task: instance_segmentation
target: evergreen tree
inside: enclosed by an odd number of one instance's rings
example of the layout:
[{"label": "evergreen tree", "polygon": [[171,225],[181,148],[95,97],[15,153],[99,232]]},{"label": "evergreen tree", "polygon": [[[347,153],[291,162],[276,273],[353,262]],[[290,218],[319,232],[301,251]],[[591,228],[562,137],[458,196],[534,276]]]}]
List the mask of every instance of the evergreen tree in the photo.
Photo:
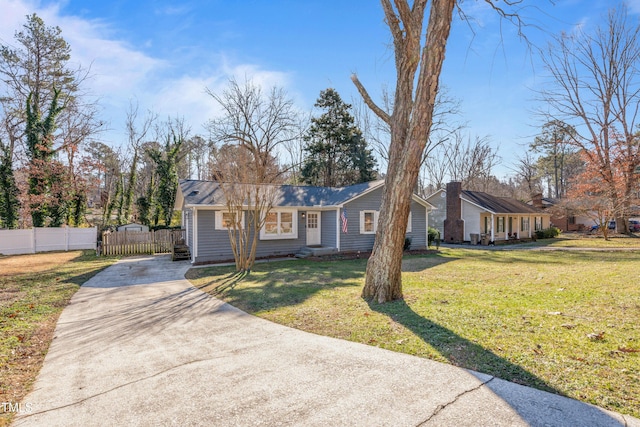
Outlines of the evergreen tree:
[{"label": "evergreen tree", "polygon": [[0,228],[8,228],[10,229],[17,228],[19,216],[19,198],[18,200],[19,191],[17,187],[11,161],[11,155],[8,144],[6,147],[0,140]]},{"label": "evergreen tree", "polygon": [[65,217],[63,204],[65,197],[64,191],[60,190],[61,185],[64,181],[60,171],[59,162],[54,160],[53,142],[56,125],[56,118],[63,108],[58,105],[59,92],[54,87],[54,95],[46,117],[42,118],[36,102],[31,93],[28,97],[26,108],[27,122],[26,129],[27,153],[29,160],[28,174],[29,186],[29,196],[33,227],[42,227],[46,225],[47,218],[51,218],[52,226],[59,226],[62,222],[61,217]]},{"label": "evergreen tree", "polygon": [[306,183],[313,185],[328,186],[344,186],[372,180],[376,175],[375,169],[376,162],[360,130],[355,125],[354,117],[350,113],[351,105],[344,103],[338,93],[334,89],[330,88],[321,92],[315,106],[326,110],[321,116],[312,118],[312,124],[304,138],[307,144],[304,150],[306,156],[301,170],[302,180]]}]

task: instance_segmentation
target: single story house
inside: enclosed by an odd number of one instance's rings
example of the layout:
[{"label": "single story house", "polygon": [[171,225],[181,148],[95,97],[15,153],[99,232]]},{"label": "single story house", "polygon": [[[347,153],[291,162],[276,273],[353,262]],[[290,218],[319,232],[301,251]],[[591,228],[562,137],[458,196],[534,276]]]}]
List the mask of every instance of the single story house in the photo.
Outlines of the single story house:
[{"label": "single story house", "polygon": [[540,209],[512,198],[498,197],[482,192],[463,190],[460,182],[449,182],[445,189],[441,189],[425,199],[435,208],[429,219],[429,225],[440,231],[442,241],[448,243],[459,243],[466,242],[477,243],[481,241],[485,243],[494,242],[502,240],[529,238],[538,230],[542,230],[550,227],[550,214]]},{"label": "single story house", "polygon": [[[368,251],[372,249],[376,232],[384,180],[378,180],[344,187],[324,187],[287,185],[269,186],[273,196],[273,207],[267,216],[265,224],[260,232],[256,255],[258,258],[265,257],[293,255],[309,248],[322,249],[323,253],[338,252]],[[190,247],[192,263],[203,263],[233,260],[227,224],[229,219],[224,191],[217,181],[181,180],[177,192],[175,208],[182,211],[182,226],[186,231],[186,244]],[[432,205],[414,194],[406,234],[412,240],[411,248],[427,247],[427,221]]]},{"label": "single story house", "polygon": [[551,224],[564,232],[577,231],[588,231],[596,223],[593,218],[598,215],[590,215],[583,213],[577,213],[562,203],[562,199],[552,198],[544,198],[540,193],[533,196],[531,201],[527,203],[549,213],[551,218]]}]

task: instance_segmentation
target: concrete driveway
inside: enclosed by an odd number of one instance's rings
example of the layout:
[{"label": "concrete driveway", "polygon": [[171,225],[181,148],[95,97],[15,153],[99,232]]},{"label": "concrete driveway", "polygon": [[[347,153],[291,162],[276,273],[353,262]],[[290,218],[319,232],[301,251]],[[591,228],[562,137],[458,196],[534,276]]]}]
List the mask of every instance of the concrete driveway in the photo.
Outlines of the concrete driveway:
[{"label": "concrete driveway", "polygon": [[248,315],[192,287],[183,277],[190,265],[186,262],[171,262],[169,256],[150,256],[124,259],[92,278],[79,290],[59,319],[54,339],[32,393],[26,396],[14,426],[426,426],[640,426],[640,420],[606,411],[584,403],[510,383],[492,377],[424,359],[294,330]]}]

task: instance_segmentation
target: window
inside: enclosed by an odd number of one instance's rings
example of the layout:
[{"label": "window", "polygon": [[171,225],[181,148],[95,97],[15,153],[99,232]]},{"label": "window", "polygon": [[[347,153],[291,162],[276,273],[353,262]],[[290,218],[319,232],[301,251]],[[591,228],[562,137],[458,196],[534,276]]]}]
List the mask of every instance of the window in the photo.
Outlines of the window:
[{"label": "window", "polygon": [[270,212],[266,217],[264,225],[264,230],[265,234],[270,235],[277,235],[278,233],[278,213],[276,212]]},{"label": "window", "polygon": [[542,217],[535,217],[534,220],[534,229],[535,231],[539,231],[542,230],[543,226],[542,225]]},{"label": "window", "polygon": [[490,224],[489,218],[490,217],[486,216],[484,218],[484,232],[485,234],[489,234],[490,232],[490,227],[489,222]]},{"label": "window", "polygon": [[[227,230],[233,227],[234,219],[236,214],[226,211],[215,211],[215,230]],[[240,224],[244,224],[244,212],[243,212],[240,220]]]},{"label": "window", "polygon": [[406,231],[406,233],[410,233],[412,230],[412,212],[410,212],[408,218],[407,226]]},{"label": "window", "polygon": [[280,234],[292,234],[293,232],[293,213],[291,212],[281,212],[280,215]]},{"label": "window", "polygon": [[528,217],[524,217],[522,218],[521,219],[521,231],[529,231],[529,228],[530,220]]},{"label": "window", "polygon": [[267,215],[263,226],[260,232],[260,240],[279,239],[298,239],[297,220],[297,216],[296,211],[288,210],[272,210]]},{"label": "window", "polygon": [[504,233],[505,229],[504,224],[504,217],[498,217],[497,220],[497,232],[500,233]]},{"label": "window", "polygon": [[375,234],[377,227],[377,223],[378,211],[360,211],[360,234]]}]

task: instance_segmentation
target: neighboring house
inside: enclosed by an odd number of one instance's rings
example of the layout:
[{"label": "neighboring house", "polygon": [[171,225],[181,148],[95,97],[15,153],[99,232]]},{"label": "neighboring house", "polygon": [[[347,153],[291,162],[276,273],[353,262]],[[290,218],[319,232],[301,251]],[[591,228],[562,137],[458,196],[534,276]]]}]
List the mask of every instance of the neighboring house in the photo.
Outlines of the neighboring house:
[{"label": "neighboring house", "polygon": [[[298,253],[310,247],[322,249],[324,253],[337,252],[370,251],[373,246],[384,181],[380,180],[338,188],[283,185],[270,187],[275,191],[274,203],[259,237],[256,257],[286,256]],[[198,263],[233,260],[228,230],[225,226],[225,215],[229,215],[223,191],[218,183],[213,181],[180,180],[175,208],[182,211],[182,227],[186,229],[187,243],[191,250],[191,262]],[[428,214],[432,206],[423,199],[414,194],[406,234],[412,241],[411,248],[427,247],[427,228]]]},{"label": "neighboring house", "polygon": [[425,200],[435,207],[430,217],[429,225],[439,230],[441,234],[442,241],[448,243],[459,243],[466,242],[477,243],[481,240],[486,243],[517,238],[531,238],[535,231],[550,228],[550,215],[542,210],[512,198],[497,197],[481,192],[462,190],[461,182],[452,182],[447,184],[446,189],[439,190]]},{"label": "neighboring house", "polygon": [[595,224],[594,220],[588,216],[583,214],[581,215],[571,211],[572,210],[562,205],[561,199],[542,197],[541,192],[532,197],[532,200],[527,203],[550,214],[550,218],[551,224],[564,232],[571,231],[576,231],[589,230],[591,226]]}]

